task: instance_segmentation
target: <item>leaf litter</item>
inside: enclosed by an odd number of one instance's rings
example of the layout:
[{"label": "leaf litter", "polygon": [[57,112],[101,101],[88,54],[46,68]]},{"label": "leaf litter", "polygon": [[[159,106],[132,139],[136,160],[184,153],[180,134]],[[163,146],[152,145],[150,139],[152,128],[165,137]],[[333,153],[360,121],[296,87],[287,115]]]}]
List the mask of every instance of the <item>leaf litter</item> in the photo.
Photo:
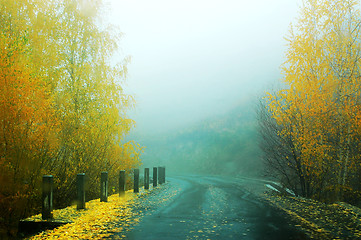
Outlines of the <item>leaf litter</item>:
[{"label": "leaf litter", "polygon": [[[131,190],[127,191],[124,196],[119,197],[118,193],[108,197],[108,202],[102,202],[98,199],[92,200],[86,203],[86,209],[82,210],[76,210],[76,204],[63,209],[53,210],[53,221],[69,223],[52,230],[47,230],[29,238],[29,240],[52,239],[102,239],[106,238],[117,239],[122,239],[126,238],[126,232],[130,231],[134,226],[140,222],[142,217],[153,209],[168,201],[179,192],[177,189],[169,188],[169,184],[164,184],[153,189],[149,190],[140,189],[140,193],[136,194]],[[30,221],[41,221],[41,213],[26,219]],[[155,195],[159,195],[159,198],[148,198]]]},{"label": "leaf litter", "polygon": [[265,194],[265,199],[275,207],[285,212],[296,223],[295,227],[299,228],[304,231],[312,239],[361,239],[361,209],[346,203],[339,202],[331,204],[324,203],[309,199],[298,197],[282,196],[271,194]]}]

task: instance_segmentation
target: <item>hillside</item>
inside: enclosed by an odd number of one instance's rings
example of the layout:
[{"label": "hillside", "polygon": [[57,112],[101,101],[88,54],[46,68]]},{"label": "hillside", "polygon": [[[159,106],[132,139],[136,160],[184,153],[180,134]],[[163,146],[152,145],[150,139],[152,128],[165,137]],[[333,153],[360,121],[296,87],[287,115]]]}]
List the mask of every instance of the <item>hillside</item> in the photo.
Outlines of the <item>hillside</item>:
[{"label": "hillside", "polygon": [[211,174],[229,174],[253,176],[260,174],[260,165],[259,150],[257,144],[257,124],[255,117],[254,109],[241,104],[224,115],[210,118],[183,129],[163,135],[145,137],[139,141],[146,147],[143,157],[143,163],[146,165],[166,165],[171,172],[185,172]]}]

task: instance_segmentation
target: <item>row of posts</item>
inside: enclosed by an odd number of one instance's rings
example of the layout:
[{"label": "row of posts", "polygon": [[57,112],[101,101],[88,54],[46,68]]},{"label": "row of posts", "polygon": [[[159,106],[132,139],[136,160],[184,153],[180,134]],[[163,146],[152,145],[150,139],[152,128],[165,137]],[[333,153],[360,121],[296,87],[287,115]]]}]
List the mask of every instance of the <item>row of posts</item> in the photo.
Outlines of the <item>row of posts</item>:
[{"label": "row of posts", "polygon": [[[52,219],[53,201],[53,175],[44,175],[43,178],[42,205],[42,219]],[[76,184],[77,188],[77,209],[85,209],[85,173],[77,174]],[[101,176],[100,187],[101,192],[100,201],[103,202],[107,202],[108,196],[108,172],[101,172]],[[157,183],[161,184],[165,183],[165,167],[153,167],[153,187],[157,187]],[[125,170],[121,170],[119,176],[119,196],[124,196],[126,188],[126,183]],[[134,193],[139,193],[139,169],[134,169]],[[149,190],[150,180],[149,168],[144,168],[144,189]]]}]

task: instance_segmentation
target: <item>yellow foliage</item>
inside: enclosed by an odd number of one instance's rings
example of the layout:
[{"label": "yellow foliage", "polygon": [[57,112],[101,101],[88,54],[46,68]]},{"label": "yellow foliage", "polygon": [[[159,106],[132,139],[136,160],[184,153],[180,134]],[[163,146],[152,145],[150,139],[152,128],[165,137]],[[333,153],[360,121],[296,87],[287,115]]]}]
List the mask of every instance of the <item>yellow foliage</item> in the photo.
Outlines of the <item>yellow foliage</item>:
[{"label": "yellow foliage", "polygon": [[[140,213],[138,212],[133,212],[131,205],[135,204],[136,195],[129,191],[122,197],[120,199],[118,195],[113,195],[108,198],[108,202],[99,202],[99,199],[93,200],[87,203],[85,210],[78,211],[75,206],[68,207],[64,209],[54,210],[53,215],[57,221],[72,222],[55,229],[43,232],[30,238],[31,239],[72,239],[76,238],[83,239],[101,239],[110,236],[111,233],[115,233],[122,232],[123,228],[135,224],[139,221]],[[37,215],[26,220],[41,220],[41,215]]]},{"label": "yellow foliage", "polygon": [[[42,174],[53,174],[55,182],[55,206],[60,207],[71,202],[75,191],[74,181],[77,173],[84,172],[89,176],[89,198],[95,198],[99,192],[98,184],[100,171],[109,171],[109,178],[116,179],[120,169],[129,170],[140,165],[140,156],[143,148],[133,142],[126,142],[124,138],[136,123],[126,117],[126,111],[135,104],[132,98],[123,93],[121,82],[126,78],[128,58],[115,65],[111,64],[112,56],[117,53],[120,34],[114,27],[101,23],[102,1],[84,1],[70,0],[52,1],[20,0],[14,1],[0,0],[0,162],[0,207],[0,213],[9,222],[29,214],[40,207],[35,201],[39,195]],[[11,206],[19,206],[16,214],[12,214]],[[110,187],[114,187],[116,183],[112,181]]]},{"label": "yellow foliage", "polygon": [[359,23],[361,16],[355,0],[342,1],[330,0],[310,0],[304,2],[297,24],[292,26],[288,38],[288,49],[285,62],[282,69],[284,82],[290,88],[278,92],[274,95],[267,94],[268,107],[273,117],[283,128],[279,135],[292,139],[293,149],[302,167],[302,175],[306,177],[314,190],[319,189],[319,191],[328,185],[335,186],[335,192],[339,186],[346,186],[348,177],[356,172],[356,168],[351,168],[353,160],[357,160],[352,155],[351,143],[359,141],[359,120],[361,115],[359,103],[361,84],[359,80],[361,66],[359,57],[361,48],[360,33],[361,29]]}]

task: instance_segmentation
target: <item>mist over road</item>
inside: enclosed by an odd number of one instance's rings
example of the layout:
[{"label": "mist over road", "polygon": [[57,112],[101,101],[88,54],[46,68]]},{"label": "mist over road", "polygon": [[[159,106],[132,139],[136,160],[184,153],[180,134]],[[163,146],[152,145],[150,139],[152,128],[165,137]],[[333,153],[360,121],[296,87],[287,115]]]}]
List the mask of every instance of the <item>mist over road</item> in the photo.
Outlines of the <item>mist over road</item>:
[{"label": "mist over road", "polygon": [[131,231],[126,234],[128,239],[271,239],[279,240],[286,239],[307,239],[303,234],[296,230],[291,223],[287,221],[281,213],[259,200],[250,192],[245,188],[261,191],[263,187],[263,183],[256,183],[250,180],[235,179],[220,177],[190,175],[167,178],[169,185],[174,186],[180,189],[173,199],[158,207],[145,216],[137,226]]}]

